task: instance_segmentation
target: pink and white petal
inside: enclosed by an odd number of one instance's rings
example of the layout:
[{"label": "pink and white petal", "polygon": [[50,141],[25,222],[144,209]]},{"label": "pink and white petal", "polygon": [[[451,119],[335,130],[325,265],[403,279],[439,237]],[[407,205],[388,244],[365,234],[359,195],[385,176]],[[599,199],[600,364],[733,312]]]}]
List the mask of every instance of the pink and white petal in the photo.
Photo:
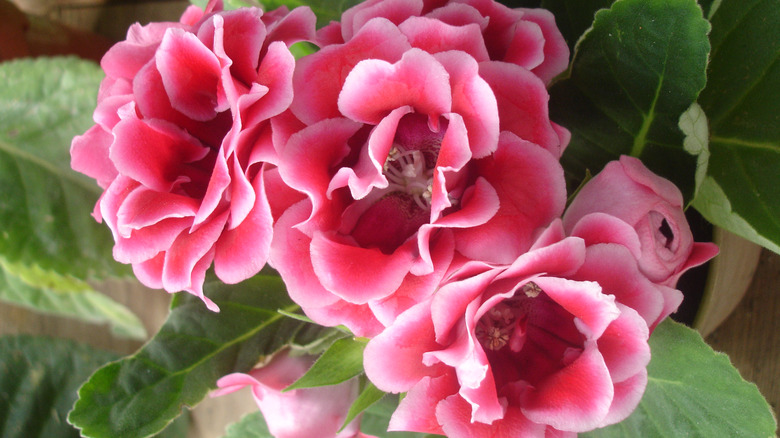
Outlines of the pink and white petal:
[{"label": "pink and white petal", "polygon": [[548,245],[520,255],[516,260],[499,275],[496,279],[503,279],[514,278],[517,286],[521,286],[525,283],[525,279],[543,273],[547,276],[567,278],[576,272],[582,265],[586,258],[586,249],[581,239],[568,237],[556,242],[552,242]]},{"label": "pink and white petal", "polygon": [[606,366],[594,341],[586,341],[585,349],[580,356],[567,366],[540,383],[537,387],[529,387],[523,396],[522,411],[529,419],[537,423],[549,425],[559,430],[575,432],[585,432],[598,427],[609,411],[614,395],[613,386]]},{"label": "pink and white petal", "polygon": [[552,221],[552,223],[537,236],[532,246],[528,252],[548,246],[563,240],[566,236],[561,220],[557,218]]},{"label": "pink and white petal", "polygon": [[391,325],[399,314],[416,304],[427,299],[438,289],[454,256],[454,242],[451,233],[439,233],[431,246],[431,257],[434,269],[430,274],[418,276],[411,273],[407,274],[399,288],[391,295],[383,299],[369,302],[370,308],[380,322],[387,326]]},{"label": "pink and white petal", "polygon": [[[637,263],[628,249],[618,244],[596,244],[587,248],[585,262],[572,279],[597,282],[602,286],[603,293],[613,295],[618,302],[634,309],[644,318],[650,328],[665,311],[667,304],[667,297],[662,287],[652,283],[639,271]],[[668,298],[673,298],[671,293]]]},{"label": "pink and white petal", "polygon": [[175,127],[162,123],[147,122],[132,118],[120,121],[114,129],[115,140],[110,150],[110,157],[120,174],[126,175],[151,189],[163,192],[169,192],[176,183],[187,181],[185,164],[201,159],[208,153],[208,149],[200,145],[198,141],[183,132],[177,131]]},{"label": "pink and white petal", "polygon": [[219,61],[213,52],[208,48],[193,34],[180,29],[169,29],[166,33],[155,56],[156,66],[161,75],[164,86],[173,108],[194,120],[205,121],[212,119],[217,113],[217,91],[220,78],[220,68]]},{"label": "pink and white petal", "polygon": [[499,116],[501,123],[501,131],[508,131],[523,139],[539,145],[551,153],[556,158],[560,157],[564,148],[557,131],[549,120],[548,109],[549,95],[544,84],[537,76],[525,69],[514,64],[498,62],[482,62],[480,66],[480,76],[486,80],[493,90],[497,99]]},{"label": "pink and white petal", "polygon": [[228,222],[228,229],[232,229],[240,225],[246,218],[257,204],[257,198],[263,195],[258,192],[257,181],[262,179],[255,176],[255,184],[251,183],[246,173],[247,169],[243,169],[236,153],[229,157],[229,170],[231,174],[230,181],[230,216]]},{"label": "pink and white petal", "polygon": [[330,169],[341,161],[350,151],[347,141],[361,128],[360,124],[345,118],[337,118],[322,121],[306,128],[291,136],[283,149],[279,151],[280,160],[279,171],[282,178],[290,187],[305,193],[310,197],[315,215],[326,201],[326,195],[331,179]]},{"label": "pink and white petal", "polygon": [[279,272],[285,283],[291,299],[305,308],[316,308],[330,305],[338,301],[338,297],[326,290],[319,282],[314,272],[309,251],[311,238],[298,230],[296,225],[307,219],[311,211],[311,204],[309,200],[305,199],[288,208],[275,224],[269,259],[270,264]]},{"label": "pink and white petal", "polygon": [[583,238],[588,246],[603,243],[615,243],[620,244],[627,248],[635,259],[639,259],[642,254],[642,245],[634,227],[619,218],[604,213],[596,212],[585,215],[575,223],[569,223],[569,234],[575,236]]},{"label": "pink and white petal", "polygon": [[[535,144],[522,140],[511,134],[504,132],[500,137],[498,150],[491,156],[478,162],[479,173],[497,192],[500,207],[487,223],[468,229],[455,231],[459,250],[468,257],[495,263],[509,264],[531,247],[539,230],[544,229],[563,212],[566,201],[565,181],[562,167],[555,158]],[[516,184],[518,174],[522,177],[522,184]],[[529,209],[529,204],[535,207]]]},{"label": "pink and white petal", "polygon": [[427,376],[435,374],[437,367],[430,367],[423,364],[422,357],[425,352],[437,350],[442,347],[434,341],[434,331],[431,315],[430,302],[426,300],[414,306],[401,314],[393,324],[369,341],[364,351],[364,368],[367,376],[381,391],[397,393],[408,391],[421,379]]},{"label": "pink and white petal", "polygon": [[384,19],[375,19],[362,28],[359,33],[342,45],[326,46],[314,54],[302,58],[298,61],[293,80],[296,97],[291,106],[292,111],[303,123],[312,124],[321,120],[341,116],[338,107],[338,97],[347,75],[361,59],[374,59],[395,62],[411,47],[395,25]]},{"label": "pink and white petal", "polygon": [[651,355],[650,348],[647,342],[649,335],[649,330],[644,320],[637,312],[630,308],[618,303],[621,313],[619,317],[613,321],[598,340],[598,345],[613,382],[621,382],[634,376],[646,368],[650,360]]},{"label": "pink and white petal", "polygon": [[484,43],[479,25],[473,23],[460,26],[454,26],[433,18],[413,16],[401,23],[398,27],[407,37],[412,46],[433,54],[449,51],[455,51],[464,52],[472,58],[479,62],[490,60]]},{"label": "pink and white petal", "polygon": [[408,272],[414,256],[402,247],[391,254],[385,254],[376,248],[363,248],[336,240],[336,235],[315,231],[311,244],[311,258],[313,269],[321,283],[326,289],[345,300],[357,304],[364,304],[370,301],[383,298],[394,292],[399,286]]},{"label": "pink and white petal", "polygon": [[362,147],[357,163],[353,166],[340,168],[332,178],[328,187],[328,194],[341,187],[349,187],[351,195],[355,200],[365,198],[375,188],[384,188],[388,186],[388,182],[383,173],[383,167],[393,145],[399,122],[404,115],[411,113],[413,109],[409,106],[403,106],[393,110],[374,127],[369,135],[367,147]]},{"label": "pink and white petal", "polygon": [[431,305],[432,309],[432,319],[435,329],[436,341],[444,345],[449,345],[456,336],[463,336],[458,327],[462,322],[469,304],[480,297],[482,293],[498,274],[498,270],[492,270],[481,264],[472,271],[470,275],[461,280],[449,282],[440,287],[433,297]]},{"label": "pink and white petal", "polygon": [[376,125],[394,109],[408,105],[413,107],[416,112],[427,115],[433,120],[437,120],[440,115],[451,111],[452,101],[452,92],[450,88],[449,75],[442,65],[431,55],[419,49],[414,48],[404,53],[400,61],[393,64],[383,60],[371,59],[360,61],[348,74],[338,98],[338,107],[341,113],[354,120],[372,125]]},{"label": "pink and white petal", "polygon": [[677,284],[680,276],[688,270],[701,265],[709,261],[719,253],[719,249],[716,244],[708,242],[694,242],[690,253],[687,260],[679,267],[677,273],[672,276],[663,283],[668,286],[673,287]]},{"label": "pink and white petal", "polygon": [[279,173],[278,168],[274,167],[265,166],[263,174],[266,195],[274,221],[278,220],[281,215],[289,208],[293,205],[306,198],[304,194],[291,188],[283,182]]},{"label": "pink and white petal", "polygon": [[[258,63],[263,42],[266,36],[266,29],[261,20],[263,12],[258,8],[242,8],[232,11],[226,11],[218,15],[214,15],[201,26],[198,32],[198,37],[208,45],[208,41],[213,41],[212,49],[218,54],[223,53],[231,62],[229,67],[231,75],[245,84],[252,83],[256,75]],[[219,32],[213,32],[217,28],[221,28]],[[208,35],[212,32],[216,35]],[[218,18],[223,22],[219,23]],[[210,23],[213,19],[214,23]]]},{"label": "pink and white petal", "polygon": [[150,288],[157,289],[163,289],[163,282],[162,278],[163,274],[163,269],[165,258],[165,252],[160,252],[155,256],[143,262],[133,264],[132,266],[135,277],[144,285]]},{"label": "pink and white petal", "polygon": [[497,420],[491,424],[469,421],[470,407],[468,403],[458,395],[453,395],[438,403],[436,407],[437,418],[442,427],[442,431],[446,436],[476,438],[484,437],[499,438],[537,438],[545,435],[545,425],[535,423],[524,416],[520,409],[510,406],[502,419]]},{"label": "pink and white petal", "polygon": [[230,186],[231,182],[230,170],[228,165],[227,158],[221,150],[216,157],[205,193],[202,198],[200,208],[195,216],[194,223],[195,227],[199,226],[208,220],[215,212],[219,207],[223,206],[226,193]]},{"label": "pink and white petal", "polygon": [[167,218],[188,218],[190,223],[199,206],[198,200],[190,197],[172,193],[159,192],[140,187],[127,196],[117,211],[116,216],[117,220],[116,224],[118,232],[123,236],[129,236],[132,230],[138,230],[155,224]]},{"label": "pink and white petal", "polygon": [[227,221],[228,213],[227,211],[207,222],[193,232],[185,231],[177,238],[166,253],[165,263],[163,271],[163,284],[166,290],[172,291],[187,290],[201,286],[192,283],[194,269],[203,257],[213,250],[213,246],[224,229]]},{"label": "pink and white petal", "polygon": [[225,283],[232,284],[242,281],[258,273],[265,264],[269,256],[273,230],[273,220],[268,202],[265,195],[265,188],[263,184],[263,176],[262,172],[255,177],[253,184],[255,196],[255,202],[249,213],[236,227],[225,230],[216,243],[215,248],[214,266],[216,275]]},{"label": "pink and white petal", "polygon": [[[544,53],[545,41],[541,28],[535,23],[529,21],[521,20],[516,24],[512,38],[506,53],[502,60],[508,62],[516,64],[528,70],[532,70],[536,67],[542,64],[545,59]],[[545,83],[549,81],[542,79]]]},{"label": "pink and white petal", "polygon": [[499,114],[496,98],[490,86],[479,74],[479,66],[474,59],[460,52],[453,51],[436,54],[436,59],[444,65],[450,75],[453,96],[452,111],[462,117],[467,129],[471,152],[475,158],[484,158],[496,150],[499,139]]},{"label": "pink and white petal", "polygon": [[283,42],[274,42],[269,45],[268,51],[261,61],[254,83],[261,84],[268,89],[267,94],[263,93],[259,101],[241,108],[243,122],[244,126],[250,126],[277,115],[286,110],[293,100],[292,78],[295,65],[295,59]]},{"label": "pink and white petal", "polygon": [[553,78],[564,71],[568,67],[569,59],[569,49],[562,35],[555,22],[555,18],[553,14],[547,10],[540,8],[532,9],[520,9],[523,13],[522,20],[536,23],[541,29],[544,40],[544,60],[542,64],[533,68],[532,72],[538,76],[548,85]]},{"label": "pink and white petal", "polygon": [[456,393],[458,388],[457,380],[452,373],[446,373],[438,376],[426,376],[419,380],[407,393],[394,412],[390,420],[388,431],[411,431],[423,433],[444,434],[436,416],[436,405],[442,400]]},{"label": "pink and white petal", "polygon": [[167,218],[149,226],[133,230],[126,236],[118,236],[113,251],[113,255],[116,260],[123,263],[138,263],[143,262],[153,257],[160,252],[168,249],[180,234],[186,233],[192,224],[192,218]]},{"label": "pink and white petal", "polygon": [[[300,41],[316,41],[316,36],[315,32],[316,26],[316,16],[310,8],[302,7],[297,7],[288,12],[284,11],[281,7],[273,11],[267,11],[263,16],[263,20],[266,25],[268,30],[268,34],[266,38],[266,43],[279,41],[289,46]],[[276,11],[284,12],[283,16],[279,18],[273,15]]]},{"label": "pink and white petal", "polygon": [[71,163],[71,167],[75,170],[96,179],[99,186],[105,189],[116,177],[118,173],[114,165],[109,158],[109,149],[113,141],[113,136],[99,125],[94,125],[82,135],[74,137],[70,147]]},{"label": "pink and white petal", "polygon": [[646,369],[642,369],[635,375],[614,385],[614,397],[608,413],[601,423],[598,427],[603,427],[623,421],[634,411],[643,397],[648,380],[648,374]]},{"label": "pink and white petal", "polygon": [[353,304],[343,300],[340,300],[332,304],[317,308],[301,306],[307,316],[320,325],[331,327],[342,325],[346,327],[356,336],[361,337],[372,338],[381,333],[384,327],[373,315],[367,304]]},{"label": "pink and white petal", "polygon": [[545,276],[534,279],[537,284],[553,301],[575,317],[575,324],[582,334],[588,339],[594,340],[599,339],[610,324],[619,317],[620,312],[615,302],[615,297],[601,292],[602,288],[598,283],[591,281],[579,281]]},{"label": "pink and white petal", "polygon": [[409,17],[421,15],[423,8],[423,2],[420,0],[384,0],[382,1],[369,1],[361,3],[347,10],[343,13],[341,18],[342,26],[342,34],[345,41],[355,38],[357,33],[371,20],[378,17],[384,18],[397,25],[401,23]]},{"label": "pink and white petal", "polygon": [[[481,225],[486,223],[496,214],[499,209],[499,197],[494,188],[484,177],[480,176],[476,180],[474,184],[465,191],[461,201],[461,209],[442,217],[436,221],[434,225],[441,228],[453,228],[464,229]],[[458,248],[460,251],[460,242],[458,242]],[[460,238],[456,233],[456,239]]]}]

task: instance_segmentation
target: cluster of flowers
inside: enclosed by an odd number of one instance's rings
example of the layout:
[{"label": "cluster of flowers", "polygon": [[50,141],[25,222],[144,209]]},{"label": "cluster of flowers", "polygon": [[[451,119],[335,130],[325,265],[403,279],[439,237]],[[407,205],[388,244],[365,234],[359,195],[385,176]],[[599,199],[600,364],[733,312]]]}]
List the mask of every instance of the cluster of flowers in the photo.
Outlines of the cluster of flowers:
[{"label": "cluster of flowers", "polygon": [[[93,127],[72,142],[72,167],[96,179],[105,190],[93,214],[114,232],[116,260],[131,264],[138,279],[150,287],[194,293],[213,311],[219,308],[202,293],[205,273],[212,265],[219,280],[233,284],[255,275],[267,262],[281,274],[290,296],[313,321],[326,326],[345,325],[357,336],[370,338],[363,357],[367,376],[380,390],[407,394],[392,417],[390,429],[460,436],[568,436],[621,421],[636,407],[647,383],[648,333],[679,306],[683,295],[674,287],[682,272],[713,257],[715,245],[693,242],[678,189],[628,156],[611,163],[579,192],[568,208],[564,172],[559,162],[570,133],[549,120],[547,84],[568,66],[569,51],[549,12],[537,9],[510,9],[492,0],[369,0],[345,12],[340,20],[316,31],[314,14],[307,8],[265,12],[253,7],[224,12],[221,2],[211,0],[204,10],[190,6],[179,22],[136,25],[101,60],[106,76],[101,85]],[[219,382],[225,392],[250,384],[275,436],[290,436],[335,435],[357,390],[354,381],[333,387],[280,393],[311,361],[282,354],[250,375],[231,375]],[[315,44],[320,50],[296,60],[288,48],[300,40]],[[340,435],[360,434],[353,426]]]}]

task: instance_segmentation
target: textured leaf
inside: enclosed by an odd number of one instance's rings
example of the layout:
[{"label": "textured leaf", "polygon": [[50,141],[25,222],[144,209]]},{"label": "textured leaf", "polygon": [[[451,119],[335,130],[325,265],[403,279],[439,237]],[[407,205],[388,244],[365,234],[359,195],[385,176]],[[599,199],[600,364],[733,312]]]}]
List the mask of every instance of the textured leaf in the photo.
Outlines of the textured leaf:
[{"label": "textured leaf", "polygon": [[256,411],[243,416],[240,420],[228,426],[224,438],[273,438],[268,429],[267,425],[261,412],[260,411]]},{"label": "textured leaf", "polygon": [[0,202],[0,256],[10,263],[39,266],[44,269],[83,279],[129,272],[127,268],[113,261],[111,250],[113,243],[109,230],[95,221],[90,214],[101,191],[94,182],[70,169],[69,147],[72,137],[85,131],[92,123],[91,117],[102,72],[95,63],[71,58],[39,58],[0,63],[0,187],[4,188]]},{"label": "textured leaf", "polygon": [[582,435],[593,438],[616,437],[662,437],[666,438],[687,437],[773,437],[777,426],[771,408],[762,396],[755,385],[743,380],[726,355],[714,352],[694,330],[668,319],[656,328],[650,339],[652,358],[648,367],[649,379],[646,391],[639,406],[629,418],[618,424]]},{"label": "textured leaf", "polygon": [[270,354],[289,343],[311,344],[323,328],[281,315],[276,309],[292,312],[298,308],[289,300],[281,280],[274,276],[258,276],[236,285],[226,285],[216,281],[206,282],[206,295],[221,307],[219,313],[209,312],[198,298],[183,293],[176,296],[168,320],[151,341],[135,354],[99,369],[79,391],[79,398],[68,419],[88,437],[142,437],[155,433],[180,414],[184,406],[194,407],[214,386],[218,378],[232,372],[249,372],[262,356]]},{"label": "textured leaf", "polygon": [[294,389],[333,385],[341,383],[363,373],[363,351],[366,345],[366,340],[350,338],[344,338],[336,341],[319,357],[305,374],[286,388],[285,391]]},{"label": "textured leaf", "polygon": [[0,336],[0,410],[0,436],[7,438],[24,438],[43,437],[47,438],[70,437],[79,438],[79,432],[65,421],[68,412],[76,399],[77,389],[96,368],[117,357],[113,354],[93,349],[85,345],[69,341],[27,336]]},{"label": "textured leaf", "polygon": [[653,171],[674,181],[689,200],[693,192],[696,159],[683,150],[683,135],[677,125],[680,116],[696,99],[706,80],[705,71],[709,46],[707,35],[709,26],[695,0],[618,0],[610,8],[597,12],[592,28],[577,45],[569,77],[556,83],[551,90],[551,118],[572,131],[572,140],[562,159],[571,188],[576,187],[589,169],[594,175],[608,162],[622,155],[638,156]]},{"label": "textured leaf", "polygon": [[780,253],[780,159],[780,0],[723,0],[711,18],[712,26],[712,52],[708,75],[708,84],[698,101],[709,119],[710,134],[706,172],[698,189],[694,205],[708,221]]},{"label": "textured leaf", "polygon": [[37,267],[9,264],[0,259],[0,300],[34,310],[54,315],[74,318],[97,324],[108,323],[115,335],[141,340],[146,338],[147,333],[140,319],[126,307],[97,291],[84,281],[71,277],[65,277],[51,271],[45,271]]}]

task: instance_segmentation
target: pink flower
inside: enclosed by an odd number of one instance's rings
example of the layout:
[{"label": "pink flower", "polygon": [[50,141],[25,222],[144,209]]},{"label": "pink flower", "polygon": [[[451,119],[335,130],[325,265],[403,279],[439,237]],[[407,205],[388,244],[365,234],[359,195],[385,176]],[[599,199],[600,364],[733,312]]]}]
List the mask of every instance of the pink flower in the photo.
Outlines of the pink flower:
[{"label": "pink flower", "polygon": [[595,282],[570,279],[586,261],[586,247],[581,238],[564,237],[560,222],[555,222],[540,238],[535,246],[509,266],[495,267],[479,262],[467,262],[449,278],[434,295],[403,313],[383,332],[370,341],[364,353],[364,366],[368,377],[378,388],[390,392],[408,392],[391,419],[390,429],[444,434],[451,437],[507,437],[569,436],[621,421],[637,406],[647,382],[646,366],[650,358],[647,325],[636,311],[615,301],[610,289]]},{"label": "pink flower", "polygon": [[266,177],[276,159],[270,119],[286,110],[292,100],[292,77],[295,61],[286,45],[299,40],[314,38],[314,15],[309,9],[281,10],[265,15],[255,7],[221,12],[221,1],[210,1],[205,11],[191,6],[177,23],[156,23],[131,26],[126,40],[115,45],[100,62],[107,75],[102,83],[94,116],[96,125],[72,141],[72,167],[96,179],[105,190],[93,214],[109,226],[115,238],[114,256],[118,261],[132,264],[137,277],[146,285],[171,291],[187,290],[201,297],[212,310],[218,309],[201,291],[206,269],[213,263],[217,276],[226,283],[236,283],[257,273],[267,261],[272,231],[274,194],[264,189]]},{"label": "pink flower", "polygon": [[567,138],[547,117],[547,93],[542,81],[528,70],[513,64],[492,61],[474,52],[469,37],[482,38],[435,19],[412,17],[398,26],[382,17],[369,19],[346,43],[327,46],[300,60],[294,79],[296,94],[289,116],[278,123],[289,135],[279,148],[279,173],[289,186],[306,194],[308,199],[288,210],[276,225],[270,263],[280,272],[293,299],[319,324],[345,324],[358,335],[369,336],[391,322],[402,311],[434,291],[455,254],[496,263],[509,263],[529,248],[536,233],[561,214],[565,203],[564,175],[557,159]]},{"label": "pink flower", "polygon": [[683,211],[683,199],[680,191],[673,183],[649,171],[639,159],[623,155],[620,160],[609,163],[601,172],[585,185],[568,208],[563,218],[564,227],[569,234],[583,237],[589,245],[600,243],[615,243],[623,245],[637,261],[639,269],[650,281],[673,288],[682,274],[687,270],[703,263],[715,256],[718,250],[714,243],[695,243]]},{"label": "pink flower", "polygon": [[253,396],[266,421],[269,430],[275,438],[309,438],[314,437],[331,438],[371,438],[359,431],[359,419],[354,420],[340,432],[341,427],[346,418],[348,410],[358,394],[359,384],[356,378],[333,386],[297,389],[284,392],[281,391],[294,382],[308,370],[317,357],[312,355],[294,356],[287,349],[274,355],[270,362],[253,370],[249,374],[235,373],[223,377],[217,381],[218,389],[211,394],[212,398],[239,390],[247,386],[251,387]]}]

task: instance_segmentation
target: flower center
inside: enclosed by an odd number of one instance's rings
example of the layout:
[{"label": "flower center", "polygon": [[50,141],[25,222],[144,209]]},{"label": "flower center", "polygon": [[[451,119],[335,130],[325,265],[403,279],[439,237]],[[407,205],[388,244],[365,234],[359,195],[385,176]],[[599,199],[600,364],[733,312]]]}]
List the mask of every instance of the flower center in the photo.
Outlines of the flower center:
[{"label": "flower center", "polygon": [[476,337],[484,348],[491,351],[499,351],[509,344],[509,348],[514,352],[519,352],[525,343],[529,306],[528,299],[536,298],[543,291],[535,282],[528,282],[521,289],[525,296],[519,296],[504,300],[493,307],[484,314],[477,323],[475,330]]},{"label": "flower center", "polygon": [[406,150],[398,144],[394,144],[383,166],[384,174],[389,184],[386,190],[390,192],[399,192],[409,194],[419,208],[430,211],[431,203],[433,178],[434,170],[428,166],[424,152],[419,150]]}]

